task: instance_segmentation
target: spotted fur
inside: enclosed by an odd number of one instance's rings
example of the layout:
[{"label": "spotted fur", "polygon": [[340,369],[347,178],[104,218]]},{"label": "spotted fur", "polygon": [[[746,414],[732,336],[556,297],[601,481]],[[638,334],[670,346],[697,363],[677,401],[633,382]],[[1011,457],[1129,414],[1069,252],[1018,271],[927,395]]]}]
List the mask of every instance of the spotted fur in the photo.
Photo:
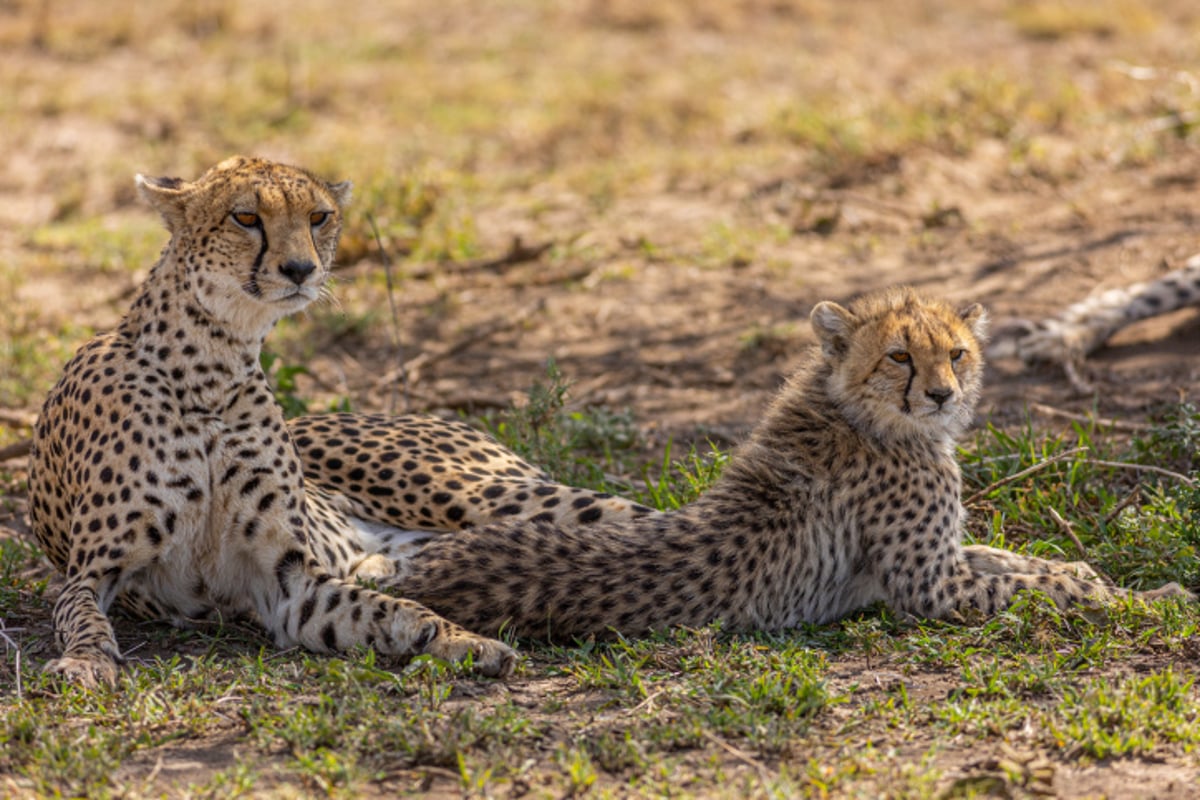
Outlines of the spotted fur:
[{"label": "spotted fur", "polygon": [[1173,271],[1154,281],[1133,284],[1104,292],[1069,306],[1057,316],[1042,320],[1014,322],[999,338],[992,352],[997,356],[1016,355],[1027,363],[1048,362],[1071,366],[1081,361],[1089,354],[1100,347],[1115,333],[1137,321],[1200,303],[1200,254],[1189,259],[1182,268]]},{"label": "spotted fur", "polygon": [[338,497],[351,516],[409,530],[440,532],[453,531],[503,519],[551,522],[569,525],[591,524],[604,519],[636,517],[655,513],[649,508],[609,494],[556,484],[542,469],[530,465],[487,435],[461,422],[414,415],[396,417],[354,414],[330,414],[295,418],[290,424],[308,483]]},{"label": "spotted fur", "polygon": [[146,617],[184,622],[213,617],[255,615],[280,647],[299,645],[321,653],[366,645],[398,657],[426,652],[455,661],[470,656],[485,675],[507,674],[515,658],[508,646],[467,632],[415,603],[357,586],[354,577],[390,571],[386,559],[373,557],[395,532],[366,530],[345,513],[347,501],[306,483],[295,447],[258,361],[263,338],[280,318],[303,308],[322,293],[337,246],[349,183],[327,183],[298,168],[241,157],[222,162],[193,183],[174,178],[137,178],[140,193],[162,216],[172,237],[119,327],[88,342],[69,363],[45,404],[35,430],[30,477],[31,520],[36,537],[67,579],[54,608],[54,629],[63,654],[46,668],[82,683],[113,682],[122,659],[107,612],[115,601]]},{"label": "spotted fur", "polygon": [[[478,632],[514,631],[523,635],[562,637],[607,633],[637,634],[674,625],[698,625],[721,619],[728,629],[778,629],[833,620],[869,603],[882,600],[899,612],[934,618],[953,617],[969,609],[992,615],[1022,589],[1041,589],[1061,605],[1099,603],[1118,594],[1085,565],[1056,563],[982,546],[962,546],[961,476],[955,457],[955,440],[968,425],[979,394],[986,318],[978,304],[959,311],[904,289],[864,296],[848,308],[827,301],[816,306],[811,318],[821,344],[790,380],[717,482],[704,496],[678,511],[601,522],[585,528],[540,521],[486,526],[429,540],[391,583],[402,592]],[[1183,593],[1173,584],[1147,596]]]}]

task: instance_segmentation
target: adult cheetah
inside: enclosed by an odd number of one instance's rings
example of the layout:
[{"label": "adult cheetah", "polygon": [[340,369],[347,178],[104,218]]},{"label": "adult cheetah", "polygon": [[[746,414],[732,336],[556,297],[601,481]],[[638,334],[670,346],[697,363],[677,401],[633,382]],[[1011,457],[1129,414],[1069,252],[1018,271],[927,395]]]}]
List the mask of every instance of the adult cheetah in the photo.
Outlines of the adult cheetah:
[{"label": "adult cheetah", "polygon": [[[560,637],[617,632],[631,635],[675,625],[701,625],[719,619],[730,629],[778,629],[833,620],[874,601],[883,601],[899,612],[942,619],[972,608],[990,615],[1005,606],[1020,589],[1041,589],[1060,605],[1099,603],[1124,592],[1101,583],[1088,565],[1058,563],[982,546],[963,546],[959,472],[954,442],[967,426],[979,393],[986,318],[978,304],[959,311],[901,288],[867,296],[845,308],[829,301],[816,305],[811,319],[821,345],[791,378],[713,488],[681,510],[576,527],[540,521],[479,527],[427,541],[391,583],[400,591],[478,632]],[[1172,583],[1142,596],[1149,598],[1187,593]]]},{"label": "adult cheetah", "polygon": [[297,644],[321,653],[366,645],[388,655],[427,653],[455,661],[469,657],[485,675],[506,675],[515,661],[509,646],[469,633],[416,603],[359,587],[353,578],[392,569],[382,553],[395,543],[397,531],[372,528],[346,515],[340,499],[306,486],[294,445],[258,361],[263,339],[278,320],[303,308],[323,292],[342,227],[341,210],[351,194],[349,183],[327,183],[298,168],[239,156],[217,165],[195,181],[137,176],[139,193],[161,214],[172,237],[118,328],[83,345],[49,395],[36,426],[29,482],[31,523],[37,539],[67,579],[54,608],[54,630],[63,653],[45,668],[86,685],[115,681],[121,656],[107,612],[115,600],[142,616],[178,622],[253,613],[281,647]]}]

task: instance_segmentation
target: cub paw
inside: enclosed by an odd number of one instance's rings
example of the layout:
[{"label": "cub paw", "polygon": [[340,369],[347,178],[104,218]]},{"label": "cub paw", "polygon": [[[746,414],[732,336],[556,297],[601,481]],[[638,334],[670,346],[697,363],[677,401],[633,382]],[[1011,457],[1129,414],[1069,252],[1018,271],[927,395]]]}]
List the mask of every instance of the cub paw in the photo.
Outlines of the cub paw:
[{"label": "cub paw", "polygon": [[1191,592],[1174,582],[1170,582],[1156,589],[1140,592],[1139,591],[1138,596],[1147,600],[1153,600],[1177,597],[1192,601],[1196,601],[1196,596]]}]

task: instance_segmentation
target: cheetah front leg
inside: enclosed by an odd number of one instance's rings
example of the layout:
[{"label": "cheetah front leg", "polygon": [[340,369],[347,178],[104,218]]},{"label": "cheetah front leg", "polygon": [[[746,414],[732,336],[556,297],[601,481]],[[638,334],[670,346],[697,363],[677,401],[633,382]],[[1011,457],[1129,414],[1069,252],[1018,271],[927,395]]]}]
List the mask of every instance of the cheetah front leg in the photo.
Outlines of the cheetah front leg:
[{"label": "cheetah front leg", "polygon": [[1035,575],[1056,574],[1066,574],[1090,581],[1098,581],[1111,585],[1111,581],[1103,577],[1085,561],[1062,562],[1022,555],[1005,550],[984,545],[969,545],[962,547],[963,555],[972,571],[978,574],[1015,574],[1019,573]]},{"label": "cheetah front leg", "polygon": [[1170,582],[1154,590],[1134,591],[1116,588],[1112,581],[1099,573],[1085,561],[1063,562],[1022,555],[983,545],[963,546],[963,554],[971,570],[977,574],[1022,574],[1038,576],[1047,575],[1063,575],[1102,585],[1119,595],[1128,594],[1147,600],[1152,600],[1167,597],[1182,597],[1192,599],[1193,595],[1177,583]]},{"label": "cheetah front leg", "polygon": [[974,565],[982,564],[994,571],[1002,561],[1019,564],[1029,558],[1014,554],[1016,561],[990,554],[982,558],[979,551],[951,561],[944,572],[937,566],[922,573],[920,582],[897,582],[894,588],[892,601],[898,610],[930,618],[952,618],[967,610],[974,610],[990,616],[1010,605],[1017,593],[1026,590],[1042,591],[1060,608],[1079,607],[1085,609],[1094,609],[1123,597],[1134,596],[1147,600],[1169,597],[1190,597],[1190,593],[1173,583],[1145,593],[1113,587],[1063,570],[1035,572],[979,572]]},{"label": "cheetah front leg", "polygon": [[115,683],[123,660],[107,611],[129,578],[153,562],[154,550],[143,546],[158,519],[143,518],[139,523],[127,529],[118,539],[122,544],[113,545],[91,534],[107,526],[104,509],[97,507],[79,516],[72,525],[76,538],[67,559],[67,580],[54,606],[53,625],[61,656],[48,662],[44,668],[46,672],[59,675],[88,688]]},{"label": "cheetah front leg", "polygon": [[45,664],[45,672],[60,675],[87,688],[93,688],[99,684],[115,684],[119,666],[123,662],[110,621],[100,606],[96,582],[83,574],[69,579],[54,606],[53,621],[56,641],[63,655]]}]

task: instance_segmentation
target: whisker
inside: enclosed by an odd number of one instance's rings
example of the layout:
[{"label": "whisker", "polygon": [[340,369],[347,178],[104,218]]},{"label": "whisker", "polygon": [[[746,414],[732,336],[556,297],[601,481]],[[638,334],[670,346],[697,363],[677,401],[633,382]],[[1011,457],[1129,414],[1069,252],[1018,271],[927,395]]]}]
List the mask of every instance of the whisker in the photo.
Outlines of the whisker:
[{"label": "whisker", "polygon": [[326,305],[339,312],[343,310],[343,307],[339,297],[334,293],[328,283],[318,289],[318,294],[314,301],[314,305],[321,304]]}]

